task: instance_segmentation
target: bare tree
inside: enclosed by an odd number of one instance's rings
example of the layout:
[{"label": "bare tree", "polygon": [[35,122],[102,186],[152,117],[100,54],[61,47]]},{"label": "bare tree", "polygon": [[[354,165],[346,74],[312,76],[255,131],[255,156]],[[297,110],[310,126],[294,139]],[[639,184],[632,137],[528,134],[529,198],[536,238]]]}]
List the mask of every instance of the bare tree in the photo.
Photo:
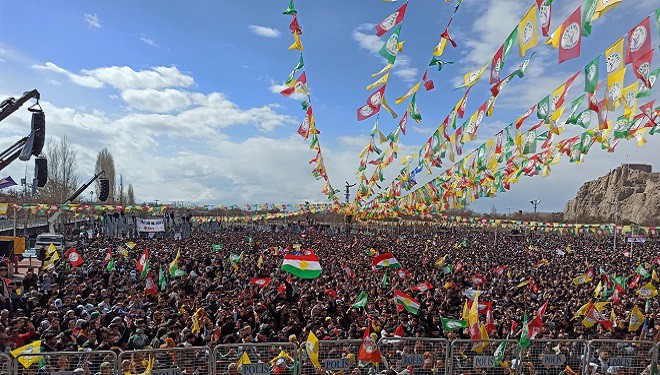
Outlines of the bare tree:
[{"label": "bare tree", "polygon": [[78,165],[77,158],[77,153],[68,138],[65,136],[60,139],[52,139],[48,142],[46,150],[46,155],[48,162],[48,181],[45,187],[39,190],[39,194],[44,202],[53,203],[62,203],[78,188],[79,178],[77,172]]},{"label": "bare tree", "polygon": [[135,199],[134,190],[131,182],[129,184],[127,192],[127,204],[130,205],[135,205]]},{"label": "bare tree", "polygon": [[105,176],[109,181],[109,196],[108,198],[111,202],[114,201],[116,184],[115,181],[116,176],[114,160],[113,156],[106,147],[98,153],[96,163],[95,169],[97,173],[101,170],[105,171]]}]

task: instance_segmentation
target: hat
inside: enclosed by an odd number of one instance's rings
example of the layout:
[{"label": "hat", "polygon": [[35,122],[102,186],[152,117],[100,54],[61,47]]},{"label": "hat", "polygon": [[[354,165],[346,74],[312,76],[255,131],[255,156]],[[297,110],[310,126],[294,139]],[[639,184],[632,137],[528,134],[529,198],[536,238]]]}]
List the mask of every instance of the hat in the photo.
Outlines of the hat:
[{"label": "hat", "polygon": [[620,367],[618,366],[609,366],[606,373],[609,374],[615,374],[619,371]]},{"label": "hat", "polygon": [[106,367],[111,366],[111,363],[109,362],[103,362],[102,364],[101,362],[100,369],[102,369]]},{"label": "hat", "polygon": [[61,306],[62,308],[62,300],[58,298],[54,302],[55,307],[59,309]]},{"label": "hat", "polygon": [[99,316],[99,312],[95,311],[93,312],[92,312],[90,316],[91,316],[91,319],[95,319]]}]

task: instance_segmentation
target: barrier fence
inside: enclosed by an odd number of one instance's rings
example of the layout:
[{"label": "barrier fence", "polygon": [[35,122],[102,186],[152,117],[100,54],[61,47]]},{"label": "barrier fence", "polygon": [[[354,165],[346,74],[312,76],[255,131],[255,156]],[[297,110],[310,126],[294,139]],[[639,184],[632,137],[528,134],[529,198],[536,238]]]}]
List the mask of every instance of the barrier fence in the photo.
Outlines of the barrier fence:
[{"label": "barrier fence", "polygon": [[660,344],[648,341],[596,340],[532,340],[528,348],[520,350],[517,340],[455,340],[450,342],[444,339],[420,338],[384,338],[365,346],[366,353],[380,351],[382,363],[376,365],[358,360],[362,340],[319,340],[318,345],[318,368],[313,362],[314,348],[303,342],[300,347],[290,342],[227,344],[219,345],[212,349],[208,347],[196,347],[125,351],[117,355],[112,351],[94,351],[23,353],[13,358],[0,353],[0,374],[29,375],[53,374],[62,375],[74,374],[95,375],[147,375],[276,374],[299,375],[340,374],[375,374],[391,369],[397,373],[421,375],[425,374],[500,375],[584,375],[603,374],[650,375],[656,373],[660,354]]}]

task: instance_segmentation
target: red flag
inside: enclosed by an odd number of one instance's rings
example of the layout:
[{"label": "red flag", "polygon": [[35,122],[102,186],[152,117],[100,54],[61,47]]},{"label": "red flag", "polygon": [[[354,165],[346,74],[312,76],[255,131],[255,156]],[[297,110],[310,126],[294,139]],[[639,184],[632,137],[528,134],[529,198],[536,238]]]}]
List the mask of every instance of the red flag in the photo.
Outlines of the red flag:
[{"label": "red flag", "polygon": [[577,72],[567,80],[564,84],[564,89],[562,93],[557,100],[552,106],[556,109],[560,108],[563,104],[565,99],[565,97],[574,81],[580,73],[581,72]]},{"label": "red flag", "polygon": [[534,105],[524,114],[517,119],[515,124],[516,130],[519,130],[521,127],[524,121],[533,113],[536,108],[536,105]]},{"label": "red flag", "polygon": [[386,33],[399,23],[404,19],[405,13],[407,7],[407,3],[406,3],[396,11],[391,14],[384,20],[374,27],[377,31],[377,36],[381,36]]},{"label": "red flag", "polygon": [[485,324],[486,331],[490,334],[496,331],[496,327],[494,321],[492,308],[491,303],[488,303],[485,315],[486,315]]},{"label": "red flag", "polygon": [[512,333],[516,329],[518,325],[515,321],[511,321],[511,325],[510,332]]},{"label": "red flag", "polygon": [[543,323],[539,316],[537,314],[528,324],[528,331],[529,337],[530,339],[534,339],[541,331],[543,327]]},{"label": "red flag", "polygon": [[639,107],[640,112],[650,119],[652,119],[654,112],[654,104],[655,100],[653,100]]},{"label": "red flag", "polygon": [[271,279],[270,277],[265,277],[267,278],[253,278],[250,280],[250,284],[257,285],[263,288],[265,288],[270,283]]},{"label": "red flag", "polygon": [[537,317],[538,315],[541,319],[544,316],[548,305],[548,301],[547,301],[538,309],[537,313]]},{"label": "red flag", "polygon": [[284,293],[286,290],[286,286],[283,282],[278,288],[278,290],[277,288],[278,293]]},{"label": "red flag", "polygon": [[136,266],[139,271],[142,272],[144,268],[149,256],[148,253],[148,249],[144,249],[143,253],[139,259],[138,260]]},{"label": "red flag", "polygon": [[503,274],[506,267],[507,266],[502,265],[497,267],[496,267],[491,270],[498,276],[501,276]]},{"label": "red flag", "polygon": [[153,297],[157,296],[157,287],[153,281],[153,280],[150,274],[149,274],[146,280],[145,285],[145,292]]},{"label": "red flag", "polygon": [[653,260],[653,263],[659,266],[660,266],[660,255],[659,256],[655,256],[657,257]]},{"label": "red flag", "polygon": [[82,258],[75,248],[71,247],[64,255],[69,260],[73,267],[77,267],[84,262]]},{"label": "red flag", "polygon": [[631,30],[628,32],[627,50],[625,64],[629,64],[640,58],[651,50],[651,35],[649,21],[649,17],[646,17],[643,21]]},{"label": "red flag", "polygon": [[290,29],[292,34],[296,34],[300,35],[302,34],[302,30],[297,20],[297,16],[294,12],[292,19],[291,24],[290,22],[289,29]]},{"label": "red flag", "polygon": [[475,275],[470,279],[472,283],[478,286],[484,285],[488,282],[487,281],[483,276],[479,275]]},{"label": "red flag", "polygon": [[500,82],[500,73],[502,69],[503,65],[503,58],[504,44],[498,50],[492,59],[491,63],[490,80],[490,84],[494,84]]},{"label": "red flag", "polygon": [[355,274],[353,270],[349,267],[348,266],[344,266],[343,268],[348,277],[353,278],[355,278]]},{"label": "red flag", "polygon": [[597,323],[602,325],[605,329],[610,329],[614,327],[614,323],[606,318],[595,306],[591,306],[585,315],[586,319]]},{"label": "red flag", "polygon": [[367,104],[361,107],[357,111],[357,117],[358,121],[364,120],[374,115],[380,111],[381,106],[382,98],[386,85],[383,85],[381,88],[370,95],[367,100]]},{"label": "red flag", "polygon": [[635,277],[631,283],[630,282],[629,289],[633,289],[636,288],[640,280],[640,274],[636,274]]},{"label": "red flag", "polygon": [[103,264],[107,264],[105,263],[109,262],[112,257],[112,253],[110,249],[108,249],[105,257],[102,263]]},{"label": "red flag", "polygon": [[459,118],[463,118],[468,98],[468,95],[470,91],[472,86],[470,86],[463,96],[458,107],[456,111],[458,119]]},{"label": "red flag", "polygon": [[542,5],[546,0],[536,0],[537,5],[539,12],[539,22],[542,29],[542,36],[547,37],[550,35],[548,34],[551,20],[551,2],[547,5]]},{"label": "red flag", "polygon": [[429,91],[433,89],[434,88],[434,84],[432,80],[427,79],[428,70],[426,70],[422,78],[426,90]]},{"label": "red flag", "polygon": [[576,9],[574,13],[565,20],[561,27],[561,31],[562,33],[559,45],[559,63],[579,57],[580,53],[582,32],[581,15],[581,6]]},{"label": "red flag", "polygon": [[411,276],[410,272],[405,269],[402,268],[402,269],[397,270],[397,275],[402,279],[408,278]]},{"label": "red flag", "polygon": [[280,93],[285,96],[289,96],[293,94],[296,90],[302,88],[305,83],[306,85],[306,72],[303,72],[295,81],[291,86],[281,91]]},{"label": "red flag", "polygon": [[447,39],[452,45],[455,49],[457,47],[457,43],[452,39],[449,33],[449,24],[441,35],[441,37]]},{"label": "red flag", "polygon": [[406,134],[406,126],[408,119],[408,112],[406,111],[401,119],[399,123],[399,126],[401,130],[404,135]]},{"label": "red flag", "polygon": [[643,82],[646,87],[652,87],[649,79],[649,74],[651,70],[652,59],[654,50],[651,50],[645,54],[632,62],[634,74]]},{"label": "red flag", "polygon": [[377,346],[376,340],[370,336],[370,327],[367,327],[363,336],[363,338],[358,354],[358,360],[363,362],[378,363],[382,362],[381,354]]},{"label": "red flag", "polygon": [[405,337],[405,332],[402,325],[400,323],[399,326],[395,329],[394,336],[397,337]]},{"label": "red flag", "polygon": [[411,290],[420,291],[422,292],[433,289],[434,287],[431,283],[427,282],[425,282],[421,284],[411,288]]}]

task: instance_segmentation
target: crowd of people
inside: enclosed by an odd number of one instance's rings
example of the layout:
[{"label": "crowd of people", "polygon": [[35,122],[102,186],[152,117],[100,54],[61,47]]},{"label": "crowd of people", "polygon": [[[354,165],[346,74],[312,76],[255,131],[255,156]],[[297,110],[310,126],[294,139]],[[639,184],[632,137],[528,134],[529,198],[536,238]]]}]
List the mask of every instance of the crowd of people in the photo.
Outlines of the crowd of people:
[{"label": "crowd of people", "polygon": [[[634,245],[631,255],[612,247],[612,236],[581,236],[539,232],[514,235],[504,232],[429,227],[379,232],[378,227],[349,234],[286,226],[257,228],[247,225],[223,228],[213,233],[197,230],[188,238],[176,239],[159,237],[124,240],[99,236],[75,249],[84,262],[74,267],[62,253],[54,266],[30,268],[22,280],[5,282],[0,301],[0,350],[7,353],[40,339],[42,352],[110,350],[116,353],[151,348],[199,347],[225,348],[224,344],[290,342],[303,351],[310,331],[320,340],[356,339],[353,344],[339,345],[333,355],[350,359],[353,373],[361,373],[356,356],[367,329],[372,339],[392,343],[395,337],[443,338],[449,340],[470,339],[469,329],[445,330],[441,318],[465,319],[465,305],[479,290],[478,303],[490,303],[489,339],[519,339],[526,314],[530,320],[539,315],[543,324],[534,339],[599,339],[660,341],[660,297],[642,298],[636,291],[648,282],[660,288],[653,271],[660,268],[660,242],[652,239]],[[423,350],[420,346],[402,348],[384,345],[382,355],[387,364],[378,366],[389,373],[443,373],[446,358],[426,352],[421,369],[408,368],[401,363],[401,353]],[[281,271],[283,255],[310,252],[317,254],[323,271],[317,279],[301,279]],[[270,346],[268,353],[248,353],[252,362],[261,360],[273,366],[273,373],[291,373],[296,366],[313,369],[307,356],[299,363]],[[470,345],[454,360],[463,374],[504,373],[520,370],[531,374],[560,373],[535,370],[531,362],[516,363],[516,359],[507,359],[490,372],[478,371],[465,364]],[[604,356],[616,348],[606,346],[595,348],[589,359],[577,352],[577,366],[591,365],[594,374],[630,374],[624,367],[610,366]],[[599,313],[614,325],[600,324],[586,327],[575,313],[588,302],[608,302]],[[237,373],[242,353],[228,347],[220,351],[226,360],[218,373]],[[372,257],[389,251],[406,270],[372,268]],[[401,310],[392,297],[395,289],[406,293],[421,303],[417,313]],[[108,361],[82,368],[80,363],[64,364],[62,370],[104,374]],[[626,283],[623,293],[595,293],[595,289],[608,290],[608,282],[616,276],[624,276]],[[149,364],[149,360],[122,362],[122,373],[142,373]],[[629,331],[629,318],[635,306],[644,314],[645,323]],[[143,272],[135,266],[146,250],[149,268]],[[365,307],[351,307],[363,290],[368,299]],[[580,275],[590,275],[590,281],[577,283],[573,280]],[[203,372],[204,368],[191,366],[184,374]],[[250,283],[254,278],[270,278],[269,283]],[[7,278],[7,267],[0,263],[0,276]],[[144,291],[152,281],[157,291]],[[410,289],[425,283],[433,288]],[[486,318],[480,309],[479,320],[483,323]],[[638,277],[640,264],[646,272]],[[643,355],[641,347],[634,348]]]}]

